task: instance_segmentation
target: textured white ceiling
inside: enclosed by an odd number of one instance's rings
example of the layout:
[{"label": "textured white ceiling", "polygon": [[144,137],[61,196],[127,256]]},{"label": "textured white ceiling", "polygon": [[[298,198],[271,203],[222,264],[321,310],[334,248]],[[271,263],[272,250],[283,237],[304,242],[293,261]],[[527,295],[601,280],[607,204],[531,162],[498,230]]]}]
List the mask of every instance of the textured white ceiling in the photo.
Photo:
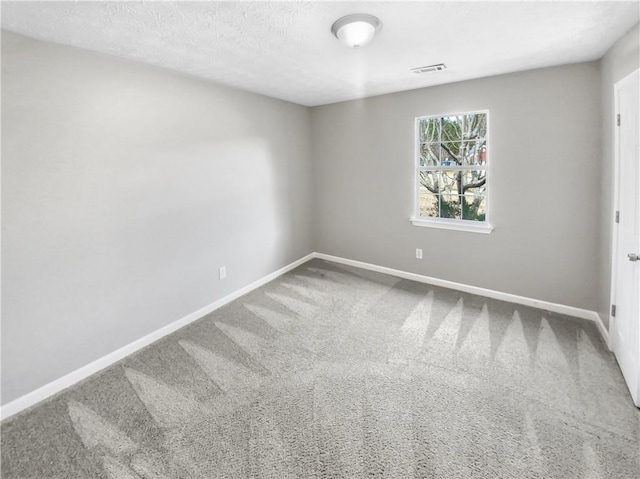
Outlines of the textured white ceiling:
[{"label": "textured white ceiling", "polygon": [[[585,1],[561,2],[452,2],[448,1],[388,2],[257,2],[243,1],[221,2],[12,2],[2,1],[2,28],[32,37],[78,47],[167,68],[304,105],[311,106],[540,67],[599,59],[616,40],[640,20],[639,2]],[[384,26],[372,43],[361,49],[348,49],[331,35],[330,28],[335,19],[350,13],[370,13],[380,18]],[[420,75],[410,72],[411,68],[443,62],[448,66],[447,71]]]}]

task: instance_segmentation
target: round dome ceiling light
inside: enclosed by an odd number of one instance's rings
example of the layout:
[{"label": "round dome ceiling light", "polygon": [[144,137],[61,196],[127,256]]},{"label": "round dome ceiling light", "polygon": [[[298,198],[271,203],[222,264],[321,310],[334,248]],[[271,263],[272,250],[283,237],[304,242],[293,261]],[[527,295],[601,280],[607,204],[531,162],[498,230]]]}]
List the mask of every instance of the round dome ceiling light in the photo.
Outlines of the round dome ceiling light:
[{"label": "round dome ceiling light", "polygon": [[334,36],[346,45],[352,48],[357,48],[368,44],[373,38],[376,33],[381,27],[381,23],[379,19],[374,16],[367,14],[351,14],[343,17],[337,20],[332,26],[331,30]]}]

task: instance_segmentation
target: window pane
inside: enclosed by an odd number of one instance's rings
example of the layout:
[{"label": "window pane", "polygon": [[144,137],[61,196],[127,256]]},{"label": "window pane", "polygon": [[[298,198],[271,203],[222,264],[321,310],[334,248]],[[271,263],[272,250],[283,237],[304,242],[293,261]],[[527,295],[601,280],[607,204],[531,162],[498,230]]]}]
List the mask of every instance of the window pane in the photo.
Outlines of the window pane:
[{"label": "window pane", "polygon": [[462,210],[462,219],[477,221],[485,221],[486,213],[486,199],[485,195],[486,185],[486,171],[480,170],[468,170],[463,172],[462,177],[462,188],[463,192],[461,208]]},{"label": "window pane", "polygon": [[436,143],[432,144],[424,144],[420,145],[420,166],[432,166],[440,164],[440,150],[439,144]]},{"label": "window pane", "polygon": [[441,161],[443,165],[447,166],[462,165],[461,156],[462,146],[461,142],[451,142],[447,143],[440,143],[440,155]]},{"label": "window pane", "polygon": [[461,184],[462,190],[460,193],[469,196],[484,196],[486,187],[486,171],[482,170],[466,170],[460,174],[462,178]]},{"label": "window pane", "polygon": [[476,221],[485,221],[486,217],[486,200],[484,195],[466,195],[462,197],[462,219]]},{"label": "window pane", "polygon": [[419,171],[419,187],[428,191],[434,194],[440,193],[440,172],[436,171]]},{"label": "window pane", "polygon": [[440,142],[440,118],[427,118],[419,121],[420,141],[421,143],[432,142]]},{"label": "window pane", "polygon": [[463,134],[464,139],[486,139],[486,113],[480,113],[478,114],[470,114],[464,115],[464,136]]},{"label": "window pane", "polygon": [[479,141],[469,141],[463,143],[461,155],[464,165],[486,165],[486,140],[481,140]]},{"label": "window pane", "polygon": [[439,218],[439,199],[438,195],[434,195],[428,190],[424,188],[420,188],[419,203],[419,215],[423,217],[428,217]]},{"label": "window pane", "polygon": [[442,218],[450,218],[461,219],[460,192],[459,190],[462,178],[462,172],[456,171],[445,171],[447,170],[441,172],[440,186],[442,195],[440,201],[440,213]]},{"label": "window pane", "polygon": [[463,116],[449,116],[445,117],[442,117],[441,134],[441,142],[458,142],[462,140]]},{"label": "window pane", "polygon": [[456,171],[442,171],[441,175],[440,184],[440,189],[442,194],[451,195],[456,195],[456,196],[460,194],[459,187],[461,179],[462,172]]},{"label": "window pane", "polygon": [[440,217],[443,218],[461,219],[461,213],[460,196],[456,195],[451,195],[443,194],[440,198]]}]

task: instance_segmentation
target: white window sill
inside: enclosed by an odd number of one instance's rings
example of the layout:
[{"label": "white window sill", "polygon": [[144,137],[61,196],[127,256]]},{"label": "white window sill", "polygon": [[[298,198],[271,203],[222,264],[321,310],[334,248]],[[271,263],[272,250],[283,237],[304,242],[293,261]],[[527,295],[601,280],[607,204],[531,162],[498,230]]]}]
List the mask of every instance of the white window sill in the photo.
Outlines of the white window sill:
[{"label": "white window sill", "polygon": [[490,234],[494,228],[489,224],[485,222],[478,224],[476,222],[459,220],[435,219],[419,218],[413,217],[409,220],[415,226],[462,231],[485,234]]}]

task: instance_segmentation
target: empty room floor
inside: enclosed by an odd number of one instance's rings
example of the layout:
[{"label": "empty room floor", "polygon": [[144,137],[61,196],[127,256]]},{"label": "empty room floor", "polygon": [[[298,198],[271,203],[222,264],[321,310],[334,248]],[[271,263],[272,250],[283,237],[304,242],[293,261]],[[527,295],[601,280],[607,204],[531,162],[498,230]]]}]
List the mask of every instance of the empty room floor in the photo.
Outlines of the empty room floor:
[{"label": "empty room floor", "polygon": [[48,400],[2,423],[2,478],[244,478],[474,477],[479,478],[639,478],[639,412],[633,405],[617,365],[592,322],[314,259]]}]

